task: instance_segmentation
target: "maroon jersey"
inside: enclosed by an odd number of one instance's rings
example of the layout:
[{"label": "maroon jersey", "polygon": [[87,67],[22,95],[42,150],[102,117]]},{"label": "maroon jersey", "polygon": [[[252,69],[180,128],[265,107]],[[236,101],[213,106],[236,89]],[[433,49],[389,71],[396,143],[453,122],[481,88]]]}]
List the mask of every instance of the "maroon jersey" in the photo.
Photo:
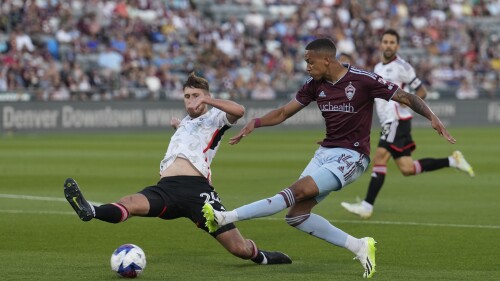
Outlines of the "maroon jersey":
[{"label": "maroon jersey", "polygon": [[347,73],[336,83],[329,82],[324,79],[317,81],[309,78],[300,90],[296,93],[296,100],[304,106],[306,106],[311,102],[315,100],[325,120],[326,130],[326,138],[319,144],[324,147],[339,147],[351,149],[357,151],[366,155],[370,155],[370,133],[372,121],[374,98],[380,98],[388,101],[397,90],[398,86],[385,80],[379,75],[350,66]]}]

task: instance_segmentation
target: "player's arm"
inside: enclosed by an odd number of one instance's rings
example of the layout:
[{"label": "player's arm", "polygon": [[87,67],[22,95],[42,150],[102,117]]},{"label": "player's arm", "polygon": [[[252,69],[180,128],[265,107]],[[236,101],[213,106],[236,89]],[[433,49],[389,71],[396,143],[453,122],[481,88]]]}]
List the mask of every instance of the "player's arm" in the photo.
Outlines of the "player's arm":
[{"label": "player's arm", "polygon": [[399,88],[393,95],[392,100],[393,100],[406,105],[412,109],[415,112],[425,117],[431,121],[431,125],[438,133],[440,135],[447,139],[452,144],[456,142],[456,141],[448,132],[440,120],[419,96],[410,94],[406,92]]},{"label": "player's arm", "polygon": [[214,107],[226,112],[228,121],[232,124],[234,123],[243,116],[245,112],[245,108],[244,106],[233,101],[229,100],[216,99],[209,96],[200,96],[197,100],[194,106],[199,105],[203,103]]},{"label": "player's arm", "polygon": [[256,128],[266,126],[273,126],[281,123],[295,114],[304,107],[299,102],[293,99],[285,105],[269,112],[262,117],[253,119],[248,122],[245,127],[241,129],[239,133],[230,139],[229,144],[236,144],[245,136],[249,134]]}]

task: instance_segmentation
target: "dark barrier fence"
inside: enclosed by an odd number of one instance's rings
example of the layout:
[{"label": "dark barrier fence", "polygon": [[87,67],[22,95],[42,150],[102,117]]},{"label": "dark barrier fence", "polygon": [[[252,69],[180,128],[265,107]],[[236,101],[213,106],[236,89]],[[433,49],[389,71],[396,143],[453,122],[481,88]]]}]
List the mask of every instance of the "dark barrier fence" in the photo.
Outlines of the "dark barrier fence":
[{"label": "dark barrier fence", "polygon": [[[185,114],[183,103],[178,101],[115,101],[111,102],[0,102],[0,133],[33,133],[56,132],[99,132],[122,131],[159,131],[168,127],[171,117],[183,118]],[[500,102],[485,100],[470,100],[466,101],[454,100],[452,101],[428,101],[429,105],[448,127],[500,127]],[[281,128],[323,128],[323,120],[317,106],[311,104],[295,116],[286,121]],[[281,101],[265,102],[248,101],[243,103],[247,110],[245,117],[239,122],[240,126],[253,117],[260,116],[285,102]],[[413,122],[415,127],[430,126],[428,121],[418,115]],[[374,117],[374,126],[378,127],[378,119]]]}]

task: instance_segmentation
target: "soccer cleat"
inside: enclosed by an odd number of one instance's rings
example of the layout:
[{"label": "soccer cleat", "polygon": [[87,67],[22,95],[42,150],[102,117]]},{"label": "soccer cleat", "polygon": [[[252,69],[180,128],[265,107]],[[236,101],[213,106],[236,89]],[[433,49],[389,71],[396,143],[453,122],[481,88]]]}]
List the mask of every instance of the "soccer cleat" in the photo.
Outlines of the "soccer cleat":
[{"label": "soccer cleat", "polygon": [[363,242],[363,246],[362,248],[354,259],[358,259],[361,263],[364,269],[363,277],[366,278],[371,278],[374,274],[376,272],[375,268],[376,266],[375,257],[375,253],[376,249],[375,246],[376,242],[373,238],[369,237],[364,237],[366,238],[362,238]]},{"label": "soccer cleat", "polygon": [[292,261],[289,256],[283,253],[275,251],[276,252],[271,252],[260,250],[260,251],[264,256],[265,257],[261,264],[269,264],[267,265],[276,264],[290,264],[293,262]]},{"label": "soccer cleat", "polygon": [[202,208],[203,216],[204,216],[206,220],[205,225],[208,229],[210,233],[212,233],[216,231],[219,227],[225,225],[224,220],[224,212],[217,211],[213,209],[212,205],[206,202]]},{"label": "soccer cleat", "polygon": [[460,151],[454,151],[452,154],[452,156],[456,162],[456,168],[468,174],[469,176],[474,177],[474,172],[471,166],[465,159],[463,155]]},{"label": "soccer cleat", "polygon": [[373,210],[370,210],[364,206],[363,206],[362,202],[357,203],[353,203],[341,202],[341,206],[344,208],[348,211],[359,216],[364,219],[368,219],[372,216]]},{"label": "soccer cleat", "polygon": [[64,193],[67,200],[73,208],[78,215],[82,221],[89,221],[95,217],[95,211],[93,206],[86,201],[81,192],[76,181],[71,178],[67,178],[64,184]]}]

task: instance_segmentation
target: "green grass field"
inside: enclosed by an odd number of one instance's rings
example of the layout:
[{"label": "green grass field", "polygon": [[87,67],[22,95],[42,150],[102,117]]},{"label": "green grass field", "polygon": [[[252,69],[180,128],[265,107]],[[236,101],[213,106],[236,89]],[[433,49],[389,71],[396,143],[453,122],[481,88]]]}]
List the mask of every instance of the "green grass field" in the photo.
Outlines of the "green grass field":
[{"label": "green grass field", "polygon": [[[140,280],[316,280],[362,280],[362,269],[351,253],[289,227],[284,221],[285,211],[271,217],[237,223],[243,235],[253,239],[263,249],[284,251],[294,259],[293,264],[280,266],[258,266],[231,256],[213,239],[186,220],[165,221],[152,218],[133,218],[123,224],[113,225],[98,221],[82,223],[64,199],[62,184],[67,177],[75,177],[88,199],[95,202],[114,202],[124,195],[133,193],[157,181],[159,163],[167,147],[171,131],[163,133],[145,134],[28,135],[0,136],[0,259],[2,263],[1,280],[119,280],[109,268],[109,258],[115,247],[125,243],[134,243],[141,246],[147,254],[148,265]],[[471,178],[453,169],[445,169],[411,178],[403,177],[391,161],[385,187],[378,198],[374,216],[368,221],[361,220],[340,208],[340,201],[353,201],[357,196],[364,197],[371,172],[365,173],[361,179],[337,193],[333,193],[314,210],[345,231],[357,237],[372,236],[378,241],[376,280],[500,280],[500,262],[498,258],[500,236],[500,175],[498,168],[500,129],[466,129],[452,128],[451,132],[459,142],[451,146],[430,129],[414,129],[414,137],[418,145],[414,158],[444,157],[459,148],[476,170],[476,178]],[[315,142],[323,137],[322,131],[275,131],[266,127],[257,131],[237,146],[227,145],[227,139],[238,131],[230,130],[213,164],[213,182],[228,209],[276,194],[295,180],[312,156],[316,147]]]}]

